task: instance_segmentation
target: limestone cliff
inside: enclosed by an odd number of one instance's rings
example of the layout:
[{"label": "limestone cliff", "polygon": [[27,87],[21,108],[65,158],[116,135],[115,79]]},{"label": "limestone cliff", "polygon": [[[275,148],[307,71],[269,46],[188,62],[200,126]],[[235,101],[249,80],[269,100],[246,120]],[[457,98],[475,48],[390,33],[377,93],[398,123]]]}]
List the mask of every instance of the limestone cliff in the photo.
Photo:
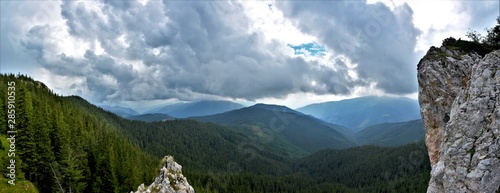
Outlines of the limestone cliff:
[{"label": "limestone cliff", "polygon": [[192,186],[191,187],[182,173],[182,166],[175,162],[172,156],[165,156],[162,161],[162,166],[159,174],[155,179],[155,180],[151,185],[147,187],[143,184],[140,185],[135,193],[193,193],[195,192]]},{"label": "limestone cliff", "polygon": [[500,50],[494,51],[483,57],[474,53],[464,53],[456,49],[438,48],[432,47],[418,64],[419,99],[421,107],[421,114],[425,126],[426,142],[432,167],[431,178],[427,192],[500,192]]}]

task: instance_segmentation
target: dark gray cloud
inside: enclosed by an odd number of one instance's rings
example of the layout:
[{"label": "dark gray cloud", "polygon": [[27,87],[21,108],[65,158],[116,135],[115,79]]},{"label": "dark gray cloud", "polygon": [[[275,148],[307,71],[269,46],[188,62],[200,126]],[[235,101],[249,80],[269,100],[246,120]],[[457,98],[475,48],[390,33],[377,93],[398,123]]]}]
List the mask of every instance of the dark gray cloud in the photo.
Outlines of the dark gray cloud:
[{"label": "dark gray cloud", "polygon": [[413,13],[410,7],[405,4],[392,11],[382,3],[368,4],[362,1],[331,1],[311,2],[295,1],[289,2],[279,1],[276,7],[283,11],[285,16],[293,20],[299,29],[305,33],[314,35],[319,38],[321,42],[337,53],[345,55],[358,65],[356,70],[361,78],[367,81],[377,83],[377,87],[387,93],[398,94],[406,94],[416,92],[417,87],[415,75],[416,58],[414,53],[417,37],[421,32],[412,24],[412,17]]},{"label": "dark gray cloud", "polygon": [[[343,61],[333,59],[326,65],[289,55],[281,50],[290,49],[286,43],[266,40],[262,31],[251,31],[252,20],[244,13],[244,6],[237,2],[211,1],[207,2],[151,1],[144,5],[135,1],[106,1],[99,2],[89,2],[100,6],[89,6],[88,2],[63,1],[61,5],[61,16],[71,37],[91,45],[82,56],[70,55],[56,48],[57,43],[49,40],[54,35],[52,25],[33,26],[25,36],[22,45],[44,68],[57,75],[85,77],[85,89],[91,93],[94,101],[146,100],[175,98],[181,100],[191,100],[222,97],[242,98],[251,100],[268,97],[280,98],[292,93],[305,92],[320,94],[349,94],[356,86],[366,86],[373,82],[377,82],[377,87],[388,93],[404,94],[416,92],[414,45],[419,32],[413,25],[411,9],[407,6],[398,7],[393,13],[383,4],[368,4],[359,1],[279,2],[272,8],[282,10],[287,18],[291,18],[302,32],[318,37],[320,43],[337,54],[344,55],[357,65],[355,70],[361,79],[354,79],[347,74],[349,69]],[[105,52],[97,51],[100,46]],[[74,90],[78,85],[71,85]]]},{"label": "dark gray cloud", "polygon": [[[238,2],[206,2],[150,1],[145,5],[132,1],[104,1],[95,9],[83,2],[65,1],[61,4],[61,15],[64,19],[69,33],[72,37],[90,44],[90,48],[81,56],[70,56],[62,52],[50,57],[48,52],[55,52],[54,42],[48,41],[51,35],[50,26],[35,26],[29,31],[23,44],[28,51],[38,58],[43,67],[58,75],[85,77],[85,85],[96,101],[137,100],[176,98],[180,100],[192,100],[208,97],[228,97],[252,100],[267,97],[283,97],[290,93],[309,92],[320,94],[349,94],[353,87],[367,85],[365,80],[354,80],[348,76],[346,66],[341,62],[332,61],[333,68],[279,52],[288,46],[275,41],[265,41],[262,32],[250,32],[251,20],[244,13],[244,7]],[[106,52],[97,54],[97,43]],[[312,80],[318,84],[312,85]]]},{"label": "dark gray cloud", "polygon": [[[23,30],[22,26],[33,24],[33,20],[45,20],[48,18],[47,13],[53,12],[52,2],[47,3],[47,5],[44,11],[38,11],[40,10],[39,6],[34,5],[30,5],[30,3],[25,1],[0,1],[0,51],[1,49],[0,58],[0,72],[4,73],[7,72],[20,72],[32,74],[35,73],[31,65],[36,59],[31,58],[29,54],[25,52],[20,40],[22,36],[26,31]],[[22,7],[22,10],[15,8],[17,7]]]}]

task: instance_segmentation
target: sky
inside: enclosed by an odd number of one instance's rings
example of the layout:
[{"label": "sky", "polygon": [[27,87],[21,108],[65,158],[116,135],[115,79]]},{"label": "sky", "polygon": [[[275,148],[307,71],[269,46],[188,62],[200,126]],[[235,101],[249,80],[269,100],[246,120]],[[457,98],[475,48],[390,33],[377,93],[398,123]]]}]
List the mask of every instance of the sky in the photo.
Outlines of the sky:
[{"label": "sky", "polygon": [[297,108],[308,104],[371,95],[405,96],[416,98],[418,90],[416,75],[416,64],[431,46],[439,46],[443,39],[451,36],[466,39],[465,34],[470,29],[483,33],[485,28],[494,26],[500,11],[499,1],[401,1],[397,0],[315,1],[187,1],[130,0],[124,1],[105,0],[83,1],[2,1],[0,3],[0,44],[0,72],[26,74],[44,83],[55,92],[64,95],[79,95],[95,104],[128,106],[141,112],[157,105],[182,101],[213,100],[228,100],[248,105],[255,103],[272,103]]}]

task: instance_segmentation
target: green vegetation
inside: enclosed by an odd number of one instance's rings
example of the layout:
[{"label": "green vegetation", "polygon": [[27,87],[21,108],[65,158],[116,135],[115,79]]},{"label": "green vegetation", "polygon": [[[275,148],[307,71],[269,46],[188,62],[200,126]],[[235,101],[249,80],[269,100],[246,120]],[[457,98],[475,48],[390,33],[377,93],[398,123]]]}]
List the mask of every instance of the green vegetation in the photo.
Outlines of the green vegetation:
[{"label": "green vegetation", "polygon": [[[487,44],[474,41],[470,41],[462,40],[461,39],[457,40],[452,37],[451,37],[444,39],[442,45],[446,47],[451,50],[458,50],[462,53],[476,52],[478,54],[482,56],[484,56],[494,50],[496,48]],[[442,52],[438,53],[441,54],[446,57],[446,53]]]},{"label": "green vegetation", "polygon": [[16,180],[16,184],[15,185],[11,185],[7,183],[7,179],[3,177],[0,177],[0,190],[1,192],[12,193],[37,193],[39,192],[35,186],[29,181],[25,179]]},{"label": "green vegetation", "polygon": [[309,176],[319,182],[337,182],[363,192],[424,192],[426,191],[429,178],[430,166],[426,147],[423,141],[394,148],[386,148],[371,146],[365,146],[342,150],[323,150],[301,160],[298,165],[301,171],[306,171]]},{"label": "green vegetation", "polygon": [[[430,170],[425,147],[423,142],[395,148],[363,147],[341,150],[323,150],[311,155],[295,146],[286,135],[271,134],[265,130],[256,122],[229,127],[192,120],[171,120],[150,123],[125,119],[93,105],[78,96],[63,97],[53,94],[46,86],[26,76],[0,75],[0,97],[2,109],[0,117],[1,133],[6,133],[6,110],[7,82],[16,81],[16,129],[18,133],[17,147],[19,163],[18,185],[23,187],[15,187],[0,183],[0,188],[14,192],[26,192],[24,186],[28,186],[28,191],[54,192],[128,192],[135,189],[142,183],[149,184],[157,174],[158,163],[164,155],[173,155],[183,167],[183,172],[198,193],[209,192],[415,192],[421,192],[426,189]],[[297,119],[297,124],[305,128],[306,119]],[[1,159],[6,160],[7,156],[3,152]],[[253,114],[261,116],[271,116],[263,114]]]},{"label": "green vegetation", "polygon": [[474,30],[470,30],[466,35],[471,41],[461,40],[462,39],[457,40],[452,37],[447,38],[443,40],[442,45],[452,50],[458,50],[464,53],[475,52],[480,55],[484,56],[494,50],[500,49],[500,16],[497,19],[497,25],[494,27],[485,29],[487,33],[484,37],[478,32]]},{"label": "green vegetation", "polygon": [[354,134],[353,137],[359,145],[366,145],[389,146],[397,146],[404,145],[408,143],[416,142],[424,139],[425,135],[424,126],[422,120],[418,119],[420,120],[415,120],[406,122],[392,123],[386,123],[374,125],[368,127]]},{"label": "green vegetation", "polygon": [[[126,192],[136,188],[138,184],[152,181],[154,175],[151,165],[156,165],[159,158],[144,153],[139,146],[121,135],[118,129],[95,115],[83,107],[53,93],[42,83],[37,82],[26,76],[20,75],[16,76],[11,75],[0,75],[0,98],[3,117],[7,114],[7,82],[15,81],[16,101],[15,105],[16,115],[16,155],[20,162],[16,162],[19,172],[24,173],[24,177],[31,182],[42,192]],[[1,126],[3,135],[8,125],[3,121]],[[2,154],[2,159],[7,160],[6,155]],[[21,179],[22,175],[16,177]]]},{"label": "green vegetation", "polygon": [[[18,193],[37,193],[39,192],[35,186],[29,181],[25,179],[23,174],[19,171],[16,175],[16,178],[15,185],[12,185],[8,183],[9,178],[8,180],[5,175],[1,175],[0,178],[0,188],[1,192]],[[8,171],[5,171],[7,166],[8,168],[7,162],[9,162],[9,159],[7,159],[7,154],[9,149],[9,145],[10,145],[7,139],[3,133],[0,136],[0,166],[2,169],[2,173],[8,173]]]},{"label": "green vegetation", "polygon": [[341,126],[325,123],[315,118],[298,112],[283,106],[259,104],[253,106],[219,114],[200,117],[192,117],[192,119],[226,125],[235,126],[248,126],[253,127],[274,138],[283,138],[287,140],[294,146],[308,152],[313,152],[321,149],[330,148],[345,148],[352,147],[356,145],[351,139],[342,132],[344,130]]},{"label": "green vegetation", "polygon": [[299,193],[306,192],[409,192],[425,192],[429,181],[430,165],[425,144],[421,142],[393,148],[387,148],[367,146],[341,150],[323,150],[299,160],[292,166],[293,172],[280,175],[256,174],[245,172],[234,174],[212,172],[207,175],[189,173],[188,177],[192,178],[193,184],[197,192],[295,192]]}]

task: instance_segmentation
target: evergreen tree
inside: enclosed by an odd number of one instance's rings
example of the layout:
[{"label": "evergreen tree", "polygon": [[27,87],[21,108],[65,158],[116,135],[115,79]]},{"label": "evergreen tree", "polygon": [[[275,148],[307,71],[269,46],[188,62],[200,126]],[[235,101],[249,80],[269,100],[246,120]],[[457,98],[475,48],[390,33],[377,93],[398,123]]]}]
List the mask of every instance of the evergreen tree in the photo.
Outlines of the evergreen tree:
[{"label": "evergreen tree", "polygon": [[105,155],[101,155],[97,163],[96,167],[96,171],[95,175],[99,180],[95,182],[95,186],[99,191],[100,192],[107,193],[111,193],[118,192],[117,189],[117,181],[110,162],[109,157]]},{"label": "evergreen tree", "polygon": [[47,105],[45,101],[39,101],[37,106],[40,107],[36,110],[39,112],[34,115],[34,132],[36,137],[34,141],[36,145],[35,154],[36,158],[38,161],[36,164],[37,171],[36,175],[35,180],[39,187],[42,192],[52,192],[54,181],[55,176],[54,175],[53,168],[51,168],[51,164],[55,161],[55,159],[51,144],[50,136],[50,124],[48,120],[48,112]]},{"label": "evergreen tree", "polygon": [[16,86],[18,89],[17,102],[16,120],[17,128],[16,126],[18,145],[18,152],[23,164],[21,164],[21,168],[25,174],[27,179],[31,181],[35,180],[34,176],[37,171],[37,164],[39,160],[37,159],[36,150],[35,135],[33,125],[30,123],[33,121],[32,117],[34,112],[32,104],[31,94],[26,88],[24,84],[20,84],[17,82]]},{"label": "evergreen tree", "polygon": [[77,155],[75,151],[68,146],[62,148],[63,152],[62,153],[64,158],[61,161],[60,168],[62,175],[62,180],[63,188],[68,192],[83,192],[84,188],[85,188],[86,184],[83,180],[84,180],[84,172],[80,169],[79,164],[79,159],[83,158],[83,155]]}]

